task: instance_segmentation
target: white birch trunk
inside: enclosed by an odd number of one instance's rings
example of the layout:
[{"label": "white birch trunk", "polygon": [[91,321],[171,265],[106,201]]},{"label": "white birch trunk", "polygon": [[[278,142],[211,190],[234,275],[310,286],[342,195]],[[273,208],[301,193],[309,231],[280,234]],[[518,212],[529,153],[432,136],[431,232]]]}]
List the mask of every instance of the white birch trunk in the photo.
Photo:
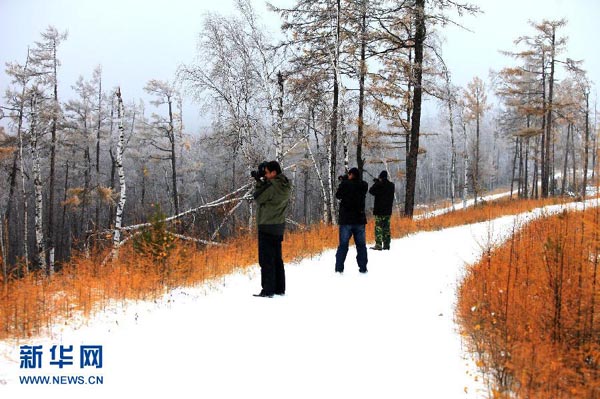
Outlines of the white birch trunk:
[{"label": "white birch trunk", "polygon": [[[215,240],[220,231],[220,230],[225,224],[228,219],[243,203],[243,201],[239,201],[228,213],[223,219],[220,224],[211,236],[211,242]],[[253,220],[252,215],[253,217],[252,206],[250,209],[250,221],[249,219],[250,226],[253,226]],[[244,197],[248,197],[252,192],[254,189],[254,187],[251,187],[244,195]]]},{"label": "white birch trunk", "polygon": [[120,188],[120,197],[116,211],[115,222],[115,228],[113,238],[113,247],[114,251],[113,258],[118,258],[118,251],[121,238],[121,232],[123,212],[126,200],[126,184],[123,163],[124,139],[124,125],[123,121],[124,115],[124,109],[120,89],[119,87],[116,92],[117,100],[117,111],[119,138],[117,143],[116,160],[116,164],[118,172]]},{"label": "white birch trunk", "polygon": [[298,168],[295,164],[293,167],[292,180],[292,191],[290,197],[291,209],[289,213],[289,214],[294,215],[296,207],[297,181],[297,172]]},{"label": "white birch trunk", "polygon": [[[4,233],[5,228],[6,224],[4,216],[0,220],[0,257],[2,257],[2,261],[3,281],[7,284],[7,276],[8,266],[7,259],[8,255],[5,244]],[[0,215],[4,215],[4,209],[0,209]]]},{"label": "white birch trunk", "polygon": [[[340,59],[341,33],[341,1],[337,0],[336,15],[335,54],[335,60],[333,64],[334,66],[336,78],[335,79],[335,84],[337,85],[338,95],[339,96],[341,86]],[[336,162],[332,161],[330,168],[329,182],[330,188],[330,212],[332,224],[337,224],[337,221],[335,217],[336,211],[334,193],[334,187],[336,176],[335,170],[336,166]],[[341,113],[339,97],[337,103],[334,105],[336,109],[336,119],[337,117],[335,136],[335,145],[332,145],[330,151],[332,160],[337,160],[337,136],[341,127],[339,122]]]},{"label": "white birch trunk", "polygon": [[338,126],[341,131],[342,135],[343,156],[344,160],[344,170],[347,172],[349,169],[349,143],[348,134],[345,123],[344,119],[345,101],[345,90],[342,85],[340,85],[341,89],[340,91],[341,93],[340,109],[338,112],[339,118],[339,122]]},{"label": "white birch trunk", "polygon": [[[22,81],[22,87],[17,132],[19,144],[19,159],[21,178],[21,190],[23,205],[23,223],[24,227],[23,242],[23,253],[26,272],[29,272],[29,252],[28,229],[28,203],[26,190],[25,163],[23,153],[24,146],[23,133],[24,104],[25,100],[27,81]],[[24,71],[28,71],[28,67],[30,58],[28,50]]]},{"label": "white birch trunk", "polygon": [[[20,113],[18,129],[19,153],[19,158],[21,178],[21,190],[23,205],[23,221],[24,225],[23,244],[23,252],[26,272],[29,272],[28,231],[28,203],[26,189],[25,166],[23,151],[24,147],[22,127],[23,112],[23,108],[21,108]],[[25,93],[23,89],[23,94],[22,98],[24,98]]]},{"label": "white birch trunk", "polygon": [[330,136],[327,142],[328,168],[328,192],[327,203],[329,210],[328,214],[331,215],[330,219],[332,224],[336,224],[335,215],[334,182],[336,178],[337,154],[337,147],[338,133],[340,130],[340,103],[339,99],[340,85],[340,68],[339,64],[340,56],[340,46],[341,42],[340,33],[341,28],[340,24],[341,8],[341,0],[336,0],[335,13],[331,15],[331,29],[335,32],[334,36],[333,49],[329,48],[329,56],[334,73],[333,92],[333,99],[331,121],[331,131]]},{"label": "white birch trunk", "polygon": [[308,139],[308,134],[305,139],[307,150],[313,163],[320,185],[323,197],[323,221],[325,224],[329,220],[327,195],[327,191],[321,174],[317,163],[312,152]]},{"label": "white birch trunk", "polygon": [[253,202],[249,202],[249,208],[248,227],[248,231],[253,234],[255,225],[254,220],[254,209]]},{"label": "white birch trunk", "polygon": [[284,112],[283,108],[284,86],[284,78],[280,70],[277,74],[278,84],[278,88],[279,88],[277,101],[278,105],[277,118],[277,129],[275,137],[276,155],[276,160],[281,163],[283,158],[283,118]]},{"label": "white birch trunk", "polygon": [[40,268],[50,275],[54,272],[52,269],[48,270],[45,257],[45,246],[43,230],[43,201],[42,180],[41,176],[39,152],[37,147],[38,137],[36,129],[37,96],[34,92],[31,99],[31,129],[30,133],[31,151],[33,162],[34,191],[35,193],[35,232],[37,253],[36,255]]},{"label": "white birch trunk", "polygon": [[463,209],[466,209],[467,205],[468,185],[468,142],[466,124],[463,118],[462,124],[464,141],[464,149],[463,160],[464,174],[463,191],[462,195]]},{"label": "white birch trunk", "polygon": [[448,112],[449,114],[448,119],[450,131],[451,147],[451,158],[450,181],[451,205],[453,210],[455,209],[456,171],[456,149],[454,133],[454,112],[453,108],[454,102],[454,97],[452,91],[450,77],[449,73],[447,69],[445,69],[446,87],[447,100]]},{"label": "white birch trunk", "polygon": [[334,167],[334,163],[333,146],[330,138],[327,142],[328,164],[328,168],[329,172],[327,175],[327,184],[328,192],[325,198],[326,205],[328,208],[326,215],[328,216],[326,220],[331,222],[335,224],[335,216],[334,195],[333,191],[334,187],[333,179],[334,179],[333,173]]}]

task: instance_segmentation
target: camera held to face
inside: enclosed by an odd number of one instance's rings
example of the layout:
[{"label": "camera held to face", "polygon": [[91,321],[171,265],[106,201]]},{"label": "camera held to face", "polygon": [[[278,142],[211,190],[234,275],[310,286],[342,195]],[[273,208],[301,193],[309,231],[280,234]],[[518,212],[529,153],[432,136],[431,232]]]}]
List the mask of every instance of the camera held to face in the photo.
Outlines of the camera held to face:
[{"label": "camera held to face", "polygon": [[267,162],[263,160],[258,166],[257,170],[255,170],[251,171],[251,177],[258,181],[265,177],[266,171]]},{"label": "camera held to face", "polygon": [[338,179],[339,181],[348,180],[348,174],[346,174],[338,176]]}]

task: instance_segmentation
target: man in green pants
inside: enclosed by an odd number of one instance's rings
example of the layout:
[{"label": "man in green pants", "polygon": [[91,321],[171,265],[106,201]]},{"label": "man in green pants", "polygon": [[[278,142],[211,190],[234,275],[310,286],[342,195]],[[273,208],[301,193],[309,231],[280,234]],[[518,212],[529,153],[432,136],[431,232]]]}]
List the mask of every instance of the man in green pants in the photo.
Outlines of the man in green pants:
[{"label": "man in green pants", "polygon": [[379,174],[379,178],[374,179],[374,183],[368,192],[375,197],[373,213],[375,217],[375,236],[376,244],[370,249],[379,250],[389,250],[391,238],[390,227],[390,221],[392,212],[395,190],[395,185],[388,180],[388,173],[384,170]]}]

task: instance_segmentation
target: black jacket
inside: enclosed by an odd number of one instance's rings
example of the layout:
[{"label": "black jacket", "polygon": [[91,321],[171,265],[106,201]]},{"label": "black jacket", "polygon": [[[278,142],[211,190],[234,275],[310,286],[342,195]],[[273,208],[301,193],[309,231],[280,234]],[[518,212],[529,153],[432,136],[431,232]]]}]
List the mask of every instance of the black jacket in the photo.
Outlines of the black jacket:
[{"label": "black jacket", "polygon": [[374,205],[373,214],[379,216],[388,216],[392,214],[393,203],[394,199],[395,187],[394,183],[391,182],[386,179],[381,179],[376,182],[373,185],[369,190],[369,193],[375,197]]},{"label": "black jacket", "polygon": [[365,199],[368,188],[368,184],[360,179],[346,179],[341,181],[336,192],[336,198],[340,199],[339,216],[338,222],[340,225],[359,224],[365,224],[367,223],[365,211]]}]

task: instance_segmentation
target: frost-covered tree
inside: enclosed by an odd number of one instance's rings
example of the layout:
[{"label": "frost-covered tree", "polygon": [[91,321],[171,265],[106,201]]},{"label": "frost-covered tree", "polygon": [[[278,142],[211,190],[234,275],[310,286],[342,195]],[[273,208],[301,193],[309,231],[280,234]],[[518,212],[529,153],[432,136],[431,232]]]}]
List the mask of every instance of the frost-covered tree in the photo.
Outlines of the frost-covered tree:
[{"label": "frost-covered tree", "polygon": [[[30,83],[35,73],[29,69],[30,56],[28,51],[25,64],[11,63],[7,63],[6,74],[11,77],[13,86],[6,91],[5,96],[7,103],[6,112],[16,130],[16,134],[18,141],[18,153],[15,154],[15,162],[13,162],[13,168],[11,173],[9,195],[5,216],[7,227],[11,221],[12,199],[14,192],[14,188],[16,184],[17,160],[21,178],[21,198],[23,209],[23,230],[22,234],[18,234],[11,229],[6,232],[9,239],[12,233],[17,237],[22,236],[22,246],[23,250],[22,255],[24,262],[25,270],[28,271],[29,267],[29,250],[28,227],[29,223],[28,204],[26,180],[26,167],[24,154],[26,142],[24,137],[26,128],[25,124],[27,116],[25,110],[28,102]],[[13,258],[7,254],[6,258]]]},{"label": "frost-covered tree", "polygon": [[325,79],[327,92],[331,92],[330,103],[328,133],[325,138],[328,167],[326,179],[328,189],[325,201],[329,209],[329,222],[332,222],[335,213],[333,197],[337,173],[338,139],[340,128],[340,96],[342,81],[342,70],[341,53],[344,41],[348,40],[348,36],[343,34],[344,28],[348,22],[347,16],[343,14],[342,0],[298,0],[291,7],[283,8],[272,6],[273,10],[279,14],[283,20],[282,29],[287,35],[285,46],[290,49],[293,55],[289,62],[290,75],[302,74],[312,80],[316,78]]},{"label": "frost-covered tree", "polygon": [[50,122],[50,149],[49,170],[48,189],[49,193],[48,198],[48,235],[49,261],[53,263],[55,235],[55,220],[54,216],[55,194],[56,172],[56,157],[58,134],[58,127],[61,116],[61,110],[58,93],[58,69],[61,65],[58,55],[58,49],[61,43],[68,38],[66,32],[61,33],[54,26],[50,26],[41,34],[42,40],[35,43],[31,51],[31,67],[35,72],[38,82],[51,92],[49,97],[53,100],[48,103],[48,110]]},{"label": "frost-covered tree", "polygon": [[482,120],[485,113],[489,108],[487,101],[487,96],[485,84],[479,77],[475,77],[467,85],[467,89],[465,92],[465,105],[467,112],[467,121],[475,122],[475,138],[473,146],[473,153],[471,167],[471,182],[474,195],[475,204],[477,204],[478,196],[481,192],[482,187],[481,176],[481,138],[480,140]]},{"label": "frost-covered tree", "polygon": [[269,148],[279,148],[274,153],[281,152],[283,141],[281,129],[278,98],[281,91],[277,76],[278,68],[277,53],[269,42],[268,36],[259,26],[254,11],[248,1],[241,0],[237,2],[239,16],[224,16],[212,13],[206,14],[202,21],[202,30],[199,36],[197,60],[195,64],[181,66],[179,73],[179,79],[190,94],[210,112],[213,122],[214,138],[219,144],[229,149],[223,162],[230,165],[232,169],[231,188],[235,187],[239,178],[238,165],[241,157],[245,177],[249,167],[254,167],[270,153]]},{"label": "frost-covered tree", "polygon": [[126,183],[124,167],[124,161],[123,156],[125,144],[125,129],[123,120],[124,118],[124,109],[121,91],[119,87],[115,93],[116,99],[117,115],[118,133],[118,137],[116,149],[116,166],[118,171],[120,191],[118,205],[116,211],[113,238],[113,245],[114,257],[118,256],[118,250],[121,243],[121,232],[124,209],[127,197],[126,188],[127,188]]},{"label": "frost-covered tree", "polygon": [[[171,169],[172,201],[174,211],[176,215],[180,212],[177,172],[177,142],[180,141],[182,135],[181,108],[181,97],[172,83],[158,80],[150,80],[145,87],[144,90],[155,98],[150,103],[157,107],[166,106],[166,117],[155,113],[152,116],[151,127],[157,133],[153,133],[149,140],[150,145],[162,153],[167,155],[160,157],[170,162]],[[166,147],[164,143],[166,138]]]},{"label": "frost-covered tree", "polygon": [[64,140],[64,144],[74,149],[73,153],[80,155],[82,166],[78,168],[83,171],[83,183],[80,190],[75,190],[73,193],[78,196],[77,203],[80,204],[80,213],[78,226],[81,232],[88,231],[88,210],[92,188],[91,185],[92,161],[90,147],[92,144],[94,128],[94,121],[95,117],[94,112],[95,88],[91,81],[86,81],[81,75],[72,87],[77,97],[66,102],[63,107],[64,111],[65,125],[66,134]]}]

